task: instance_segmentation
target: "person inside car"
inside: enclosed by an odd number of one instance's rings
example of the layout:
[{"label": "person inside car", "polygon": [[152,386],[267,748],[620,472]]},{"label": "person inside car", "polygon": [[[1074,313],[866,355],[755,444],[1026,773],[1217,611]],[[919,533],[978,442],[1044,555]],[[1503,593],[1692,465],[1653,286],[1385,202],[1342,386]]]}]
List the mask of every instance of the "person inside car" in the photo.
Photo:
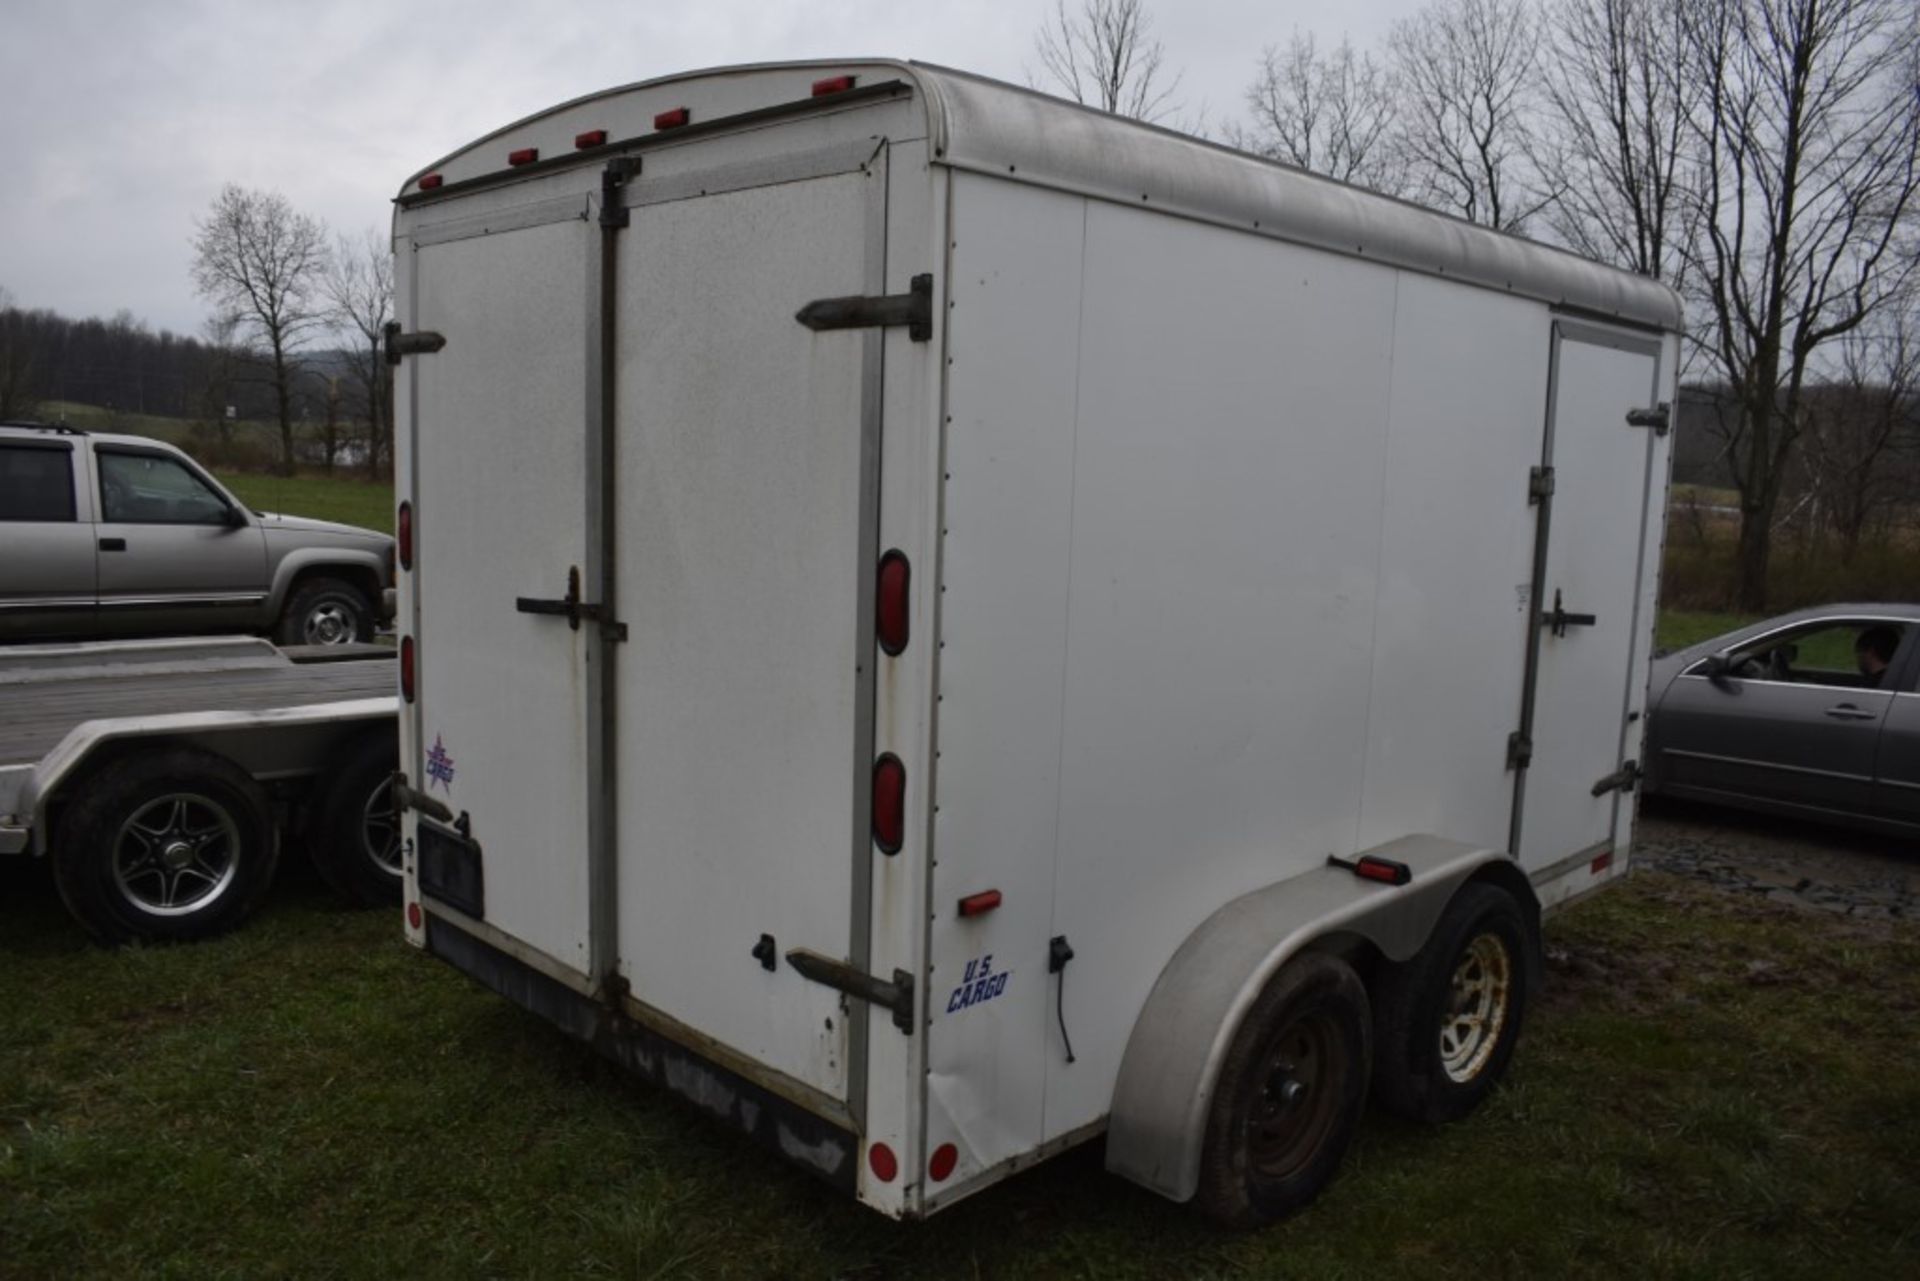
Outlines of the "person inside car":
[{"label": "person inside car", "polygon": [[1877,688],[1885,678],[1886,673],[1899,641],[1898,633],[1892,627],[1876,626],[1862,630],[1855,642],[1856,663],[1867,688]]}]

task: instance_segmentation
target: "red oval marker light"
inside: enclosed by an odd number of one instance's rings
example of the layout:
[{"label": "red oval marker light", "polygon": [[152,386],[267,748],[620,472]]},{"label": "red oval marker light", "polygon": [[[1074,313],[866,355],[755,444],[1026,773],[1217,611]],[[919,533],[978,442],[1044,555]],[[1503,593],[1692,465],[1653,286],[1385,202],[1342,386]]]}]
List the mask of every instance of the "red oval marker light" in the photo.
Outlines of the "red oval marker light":
[{"label": "red oval marker light", "polygon": [[604,145],[609,135],[605,129],[596,129],[582,132],[576,135],[574,139],[574,148],[582,150]]},{"label": "red oval marker light", "polygon": [[413,563],[414,546],[413,511],[410,501],[403,500],[399,505],[396,521],[396,536],[399,566],[403,569],[411,570]]},{"label": "red oval marker light", "polygon": [[932,1154],[928,1168],[929,1177],[935,1182],[943,1182],[953,1173],[957,1165],[958,1155],[956,1146],[952,1143],[942,1143]]},{"label": "red oval marker light", "polygon": [[653,120],[655,130],[664,130],[684,126],[690,122],[690,113],[687,107],[679,107],[657,114]]},{"label": "red oval marker light", "polygon": [[882,755],[875,763],[872,782],[872,827],[873,839],[882,852],[889,855],[896,853],[902,846],[904,834],[904,803],[905,769],[901,761],[891,753]]},{"label": "red oval marker light", "polygon": [[423,922],[423,914],[419,902],[411,902],[407,904],[406,915],[407,921],[411,929],[417,930],[421,929]]},{"label": "red oval marker light", "polygon": [[890,1147],[884,1143],[876,1142],[869,1147],[869,1164],[874,1176],[884,1183],[892,1183],[898,1175],[898,1161]]},{"label": "red oval marker light", "polygon": [[443,186],[444,178],[440,173],[435,172],[424,175],[418,180],[417,187],[422,190],[432,190]]},{"label": "red oval marker light", "polygon": [[415,643],[411,636],[402,637],[400,648],[400,682],[402,695],[409,704],[415,700]]},{"label": "red oval marker light", "polygon": [[811,87],[811,95],[815,97],[828,96],[850,90],[855,86],[856,77],[848,74],[814,81]]},{"label": "red oval marker light", "polygon": [[880,648],[891,657],[903,652],[909,641],[909,602],[910,566],[904,554],[896,549],[885,552],[879,563],[875,607],[876,634]]}]

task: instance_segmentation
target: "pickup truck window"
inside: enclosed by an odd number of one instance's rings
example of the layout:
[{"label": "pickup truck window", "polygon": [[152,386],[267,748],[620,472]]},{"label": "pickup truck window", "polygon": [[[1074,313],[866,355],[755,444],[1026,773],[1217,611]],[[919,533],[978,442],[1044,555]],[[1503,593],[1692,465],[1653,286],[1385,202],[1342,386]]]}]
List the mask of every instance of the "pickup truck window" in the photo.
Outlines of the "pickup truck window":
[{"label": "pickup truck window", "polygon": [[162,455],[102,450],[97,451],[103,519],[109,523],[178,524],[224,524],[228,518],[228,504],[181,463]]},{"label": "pickup truck window", "polygon": [[71,449],[0,444],[0,522],[73,522],[76,518]]}]

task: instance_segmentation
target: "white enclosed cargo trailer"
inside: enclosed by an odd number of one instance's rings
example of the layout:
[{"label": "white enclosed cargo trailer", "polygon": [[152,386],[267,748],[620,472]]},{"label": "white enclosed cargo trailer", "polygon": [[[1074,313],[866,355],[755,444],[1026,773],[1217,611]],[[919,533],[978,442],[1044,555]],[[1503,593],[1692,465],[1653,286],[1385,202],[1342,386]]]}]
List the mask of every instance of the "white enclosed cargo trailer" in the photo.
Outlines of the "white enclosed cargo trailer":
[{"label": "white enclosed cargo trailer", "polygon": [[1360,190],[991,81],[918,64],[868,61],[742,68],[667,78],[573,101],[486,137],[407,182],[395,214],[402,524],[415,534],[401,574],[408,937],[892,1216],[925,1215],[1103,1130],[1112,1170],[1236,1223],[1268,1218],[1308,1199],[1336,1166],[1368,1090],[1400,1112],[1437,1119],[1467,1111],[1505,1070],[1536,968],[1538,912],[1625,871],[1655,593],[1680,305],[1664,286]]}]

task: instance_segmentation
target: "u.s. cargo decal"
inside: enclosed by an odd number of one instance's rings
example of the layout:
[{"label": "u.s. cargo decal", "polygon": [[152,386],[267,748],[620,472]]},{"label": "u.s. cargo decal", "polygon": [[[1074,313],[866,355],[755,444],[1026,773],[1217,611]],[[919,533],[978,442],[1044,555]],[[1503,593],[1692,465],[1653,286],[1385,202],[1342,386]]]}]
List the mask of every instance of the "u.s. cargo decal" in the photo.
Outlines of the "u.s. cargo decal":
[{"label": "u.s. cargo decal", "polygon": [[1011,972],[994,972],[992,968],[992,954],[987,954],[967,962],[962,983],[951,992],[945,1011],[950,1014],[999,997],[1005,991]]}]

